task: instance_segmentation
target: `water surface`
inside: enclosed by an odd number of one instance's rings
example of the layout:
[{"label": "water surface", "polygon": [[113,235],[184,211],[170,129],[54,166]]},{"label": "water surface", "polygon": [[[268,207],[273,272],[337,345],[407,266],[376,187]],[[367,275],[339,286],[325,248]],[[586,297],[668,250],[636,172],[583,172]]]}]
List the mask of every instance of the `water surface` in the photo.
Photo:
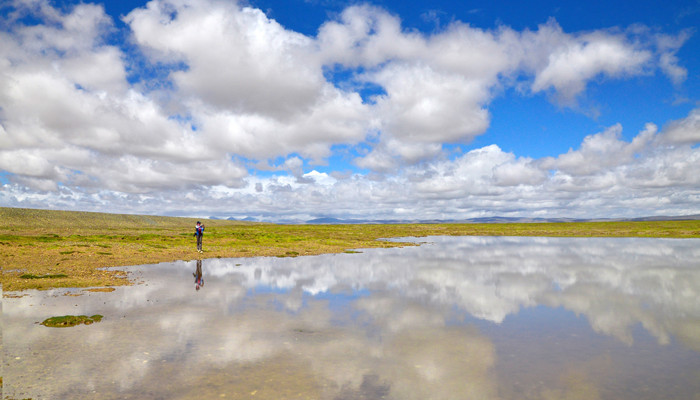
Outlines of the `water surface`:
[{"label": "water surface", "polygon": [[[700,392],[700,240],[476,237],[432,237],[413,240],[424,243],[416,247],[364,250],[360,253],[288,258],[201,259],[201,279],[197,285],[198,261],[179,262],[127,268],[139,284],[103,294],[78,290],[30,291],[26,297],[3,299],[2,317],[4,398],[192,399],[196,398],[267,399],[694,399]],[[104,314],[102,323],[61,329],[37,325],[49,316]]]}]

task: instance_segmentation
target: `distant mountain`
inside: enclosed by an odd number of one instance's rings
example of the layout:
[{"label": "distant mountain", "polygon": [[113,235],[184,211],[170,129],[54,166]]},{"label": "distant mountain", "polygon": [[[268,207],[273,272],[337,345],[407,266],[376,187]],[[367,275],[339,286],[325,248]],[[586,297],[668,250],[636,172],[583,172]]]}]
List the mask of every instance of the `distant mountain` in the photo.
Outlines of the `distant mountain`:
[{"label": "distant mountain", "polygon": [[238,219],[233,217],[229,217],[225,219],[231,221],[236,221],[255,222],[261,222],[257,219],[252,217],[247,217],[242,219]]},{"label": "distant mountain", "polygon": [[[542,218],[520,217],[503,217],[499,216],[457,219],[347,219],[331,217],[321,217],[308,220],[287,219],[281,220],[275,220],[274,223],[281,224],[302,224],[319,225],[326,224],[330,225],[337,224],[414,224],[418,223],[425,224],[454,223],[555,223],[578,222],[602,222],[625,221],[670,221],[693,220],[700,220],[700,214],[692,214],[694,215],[674,216],[653,216],[630,218]],[[229,217],[225,220],[235,221],[254,222],[267,222],[262,218],[248,217],[240,219]],[[210,219],[224,219],[223,217],[211,216]]]},{"label": "distant mountain", "polygon": [[497,216],[462,219],[449,219],[441,220],[437,219],[429,220],[384,220],[342,219],[330,217],[324,217],[308,220],[302,223],[311,224],[397,224],[420,223],[427,224],[436,223],[550,223],[612,221],[669,221],[692,220],[700,220],[700,214],[677,216],[654,216],[634,218],[598,218],[594,219],[558,218],[540,218],[518,217],[501,217]]},{"label": "distant mountain", "polygon": [[700,220],[700,214],[693,214],[695,215],[677,216],[658,216],[644,217],[631,219],[631,221],[670,221],[693,220]]},{"label": "distant mountain", "polygon": [[[358,219],[341,219],[329,217],[322,217],[314,219],[305,221],[304,223],[311,224],[387,224],[410,223],[430,223],[425,221],[393,220],[380,220]],[[437,223],[441,221],[433,221]]]},{"label": "distant mountain", "polygon": [[427,224],[450,223],[512,223],[535,222],[565,222],[584,221],[582,220],[560,218],[554,219],[530,218],[496,217],[485,217],[459,220],[453,219],[447,219],[443,220],[437,219],[428,220],[424,219],[408,220],[382,220],[341,219],[329,217],[323,217],[305,221],[306,224],[407,224],[416,223]]},{"label": "distant mountain", "polygon": [[318,218],[306,221],[306,223],[311,224],[345,224],[352,223],[351,220],[343,220],[335,218],[325,217],[321,217],[323,218]]}]

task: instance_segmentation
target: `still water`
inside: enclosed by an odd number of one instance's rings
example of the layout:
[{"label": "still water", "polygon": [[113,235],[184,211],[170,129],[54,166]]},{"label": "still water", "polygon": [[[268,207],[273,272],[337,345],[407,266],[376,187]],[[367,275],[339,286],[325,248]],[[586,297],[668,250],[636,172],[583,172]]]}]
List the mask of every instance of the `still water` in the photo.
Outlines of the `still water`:
[{"label": "still water", "polygon": [[[430,237],[411,240],[422,244],[416,247],[364,250],[360,253],[291,258],[208,259],[127,268],[138,285],[103,294],[78,290],[34,291],[23,297],[3,299],[2,316],[4,399],[196,399],[700,399],[700,240],[477,237]],[[50,316],[104,314],[100,323],[69,328],[49,328],[37,324]]]}]

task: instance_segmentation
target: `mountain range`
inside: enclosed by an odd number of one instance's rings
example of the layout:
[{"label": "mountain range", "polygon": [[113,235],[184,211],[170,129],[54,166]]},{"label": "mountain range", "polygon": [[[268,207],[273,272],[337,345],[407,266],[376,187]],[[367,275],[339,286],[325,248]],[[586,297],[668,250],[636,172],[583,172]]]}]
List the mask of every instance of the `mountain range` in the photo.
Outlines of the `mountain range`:
[{"label": "mountain range", "polygon": [[[588,219],[566,218],[540,218],[518,217],[502,217],[498,216],[460,219],[430,219],[426,220],[422,219],[343,219],[331,217],[323,217],[307,220],[281,220],[276,222],[283,224],[401,224],[420,223],[424,224],[441,223],[552,223],[577,222],[630,221],[663,221],[686,220],[700,220],[700,214],[692,214],[694,215],[674,216],[652,216],[633,218],[604,218]],[[238,219],[232,217],[224,218],[210,215],[209,219],[222,219],[252,222],[269,222],[257,218],[249,217]]]}]

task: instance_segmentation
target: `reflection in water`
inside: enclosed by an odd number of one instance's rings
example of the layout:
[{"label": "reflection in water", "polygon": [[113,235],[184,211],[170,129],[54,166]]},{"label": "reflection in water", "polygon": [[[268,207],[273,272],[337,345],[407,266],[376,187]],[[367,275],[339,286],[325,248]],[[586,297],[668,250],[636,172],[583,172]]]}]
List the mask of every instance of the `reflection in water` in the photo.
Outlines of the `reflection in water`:
[{"label": "reflection in water", "polygon": [[195,287],[196,291],[199,291],[202,286],[203,288],[204,284],[202,269],[202,260],[197,258],[196,263],[196,269],[194,273],[193,272]]},{"label": "reflection in water", "polygon": [[[201,260],[129,268],[146,283],[108,293],[85,293],[79,297],[62,296],[66,291],[31,292],[29,297],[4,299],[3,318],[5,395],[14,398],[175,398],[449,399],[460,398],[507,399],[632,399],[691,398],[700,391],[700,240],[437,237],[420,239],[421,247],[367,250],[362,253],[292,258],[206,259],[207,290],[192,294],[190,275],[203,280]],[[56,330],[34,324],[48,317],[67,314],[105,315],[101,324]]]}]

